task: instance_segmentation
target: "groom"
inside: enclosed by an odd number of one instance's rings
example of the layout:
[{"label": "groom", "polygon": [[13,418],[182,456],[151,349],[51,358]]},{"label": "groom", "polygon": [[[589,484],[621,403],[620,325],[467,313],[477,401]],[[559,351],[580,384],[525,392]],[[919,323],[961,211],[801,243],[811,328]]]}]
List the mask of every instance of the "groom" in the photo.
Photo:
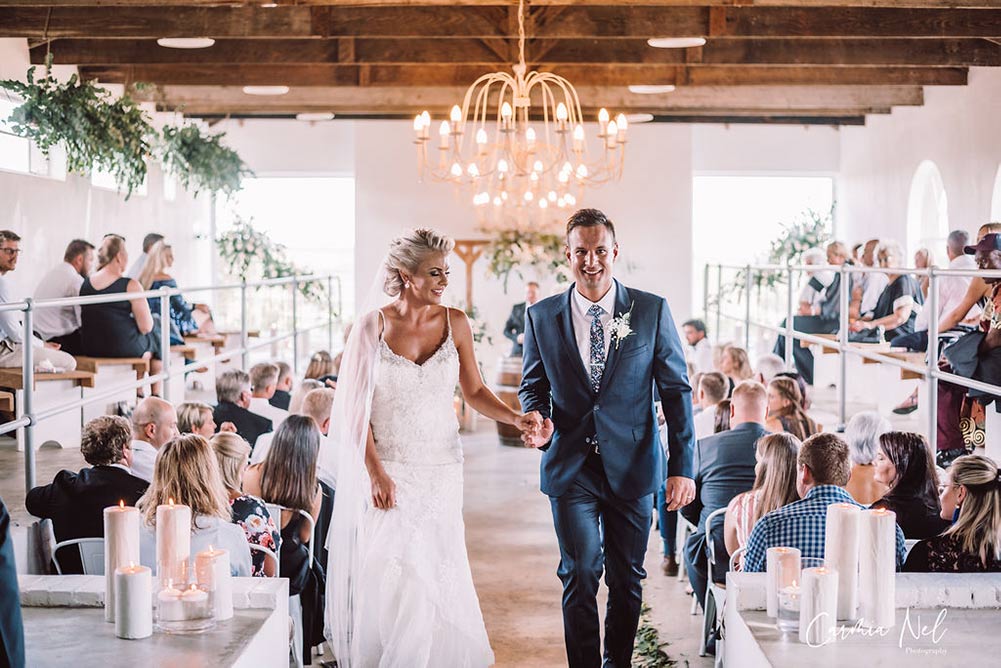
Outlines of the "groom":
[{"label": "groom", "polygon": [[527,445],[544,450],[541,467],[541,488],[550,498],[561,554],[558,573],[562,582],[565,639],[570,668],[590,668],[602,665],[596,595],[603,568],[609,590],[605,626],[604,667],[629,668],[641,606],[643,567],[651,523],[653,496],[665,481],[665,464],[654,407],[654,389],[663,403],[669,446],[665,488],[670,511],[692,502],[695,495],[692,467],[694,436],[691,399],[683,349],[665,299],[627,287],[612,278],[613,267],[618,251],[613,223],[597,209],[581,209],[568,220],[565,252],[576,280],[567,292],[541,301],[527,311],[520,398],[524,412],[537,411],[545,418],[540,428],[522,437]]}]

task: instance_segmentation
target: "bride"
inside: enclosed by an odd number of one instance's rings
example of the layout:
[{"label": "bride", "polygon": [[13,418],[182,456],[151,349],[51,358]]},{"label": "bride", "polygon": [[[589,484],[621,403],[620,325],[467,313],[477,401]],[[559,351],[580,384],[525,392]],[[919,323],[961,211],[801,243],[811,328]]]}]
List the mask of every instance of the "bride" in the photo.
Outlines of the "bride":
[{"label": "bride", "polygon": [[472,330],[464,312],[440,304],[448,281],[448,257],[455,242],[431,230],[419,228],[391,242],[379,285],[394,301],[363,316],[354,327],[345,350],[332,417],[337,449],[337,484],[333,523],[329,537],[327,633],[341,668],[450,666],[488,666],[494,661],[473,584],[465,546],[462,513],[462,453],[453,401],[455,384],[459,385],[467,403],[483,415],[530,432],[537,427],[538,414],[521,415],[505,405],[484,384],[474,355]]}]

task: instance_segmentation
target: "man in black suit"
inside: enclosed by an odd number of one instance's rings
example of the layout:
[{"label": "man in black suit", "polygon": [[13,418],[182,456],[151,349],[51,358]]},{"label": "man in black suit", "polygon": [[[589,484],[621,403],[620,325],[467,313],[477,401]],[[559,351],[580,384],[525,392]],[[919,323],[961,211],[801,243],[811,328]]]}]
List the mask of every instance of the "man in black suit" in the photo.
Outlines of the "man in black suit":
[{"label": "man in black suit", "polygon": [[294,381],[292,367],[286,362],[278,361],[274,363],[279,368],[279,377],[274,395],[268,400],[272,406],[288,411],[291,398],[291,391]]},{"label": "man in black suit", "polygon": [[23,668],[25,664],[25,644],[19,592],[15,563],[13,542],[10,533],[10,516],[1,498],[0,501],[0,667]]},{"label": "man in black suit", "polygon": [[511,357],[522,357],[525,326],[525,315],[527,307],[537,303],[539,296],[539,286],[537,282],[531,281],[526,284],[526,301],[514,305],[505,326],[504,336],[512,341]]},{"label": "man in black suit", "polygon": [[[755,381],[744,381],[735,388],[731,400],[731,429],[700,439],[697,443],[694,456],[695,481],[697,490],[695,501],[680,510],[683,516],[698,527],[697,532],[690,536],[685,547],[685,563],[691,584],[700,601],[706,589],[708,576],[706,558],[705,522],[710,513],[726,506],[738,494],[751,489],[755,480],[756,444],[758,439],[769,433],[764,426],[767,409],[767,397],[765,387]],[[717,519],[713,521],[712,534],[716,550],[718,570],[714,574],[714,581],[724,581],[727,568],[727,554],[723,540],[723,520]]]},{"label": "man in black suit", "polygon": [[[103,536],[103,510],[121,502],[132,507],[146,490],[148,482],[130,474],[132,429],[127,419],[116,416],[101,416],[88,422],[83,431],[81,441],[81,452],[91,467],[82,469],[77,473],[66,470],[59,471],[52,483],[32,489],[27,494],[25,503],[27,511],[36,517],[52,519],[56,540],[60,542],[71,539]],[[67,548],[58,555],[64,573],[83,573],[77,548]]]},{"label": "man in black suit", "polygon": [[255,444],[259,435],[273,431],[273,425],[271,420],[248,410],[252,395],[250,377],[246,372],[236,369],[230,369],[221,374],[216,380],[217,405],[213,412],[213,418],[218,426],[230,421],[235,426],[238,434],[250,444]]}]

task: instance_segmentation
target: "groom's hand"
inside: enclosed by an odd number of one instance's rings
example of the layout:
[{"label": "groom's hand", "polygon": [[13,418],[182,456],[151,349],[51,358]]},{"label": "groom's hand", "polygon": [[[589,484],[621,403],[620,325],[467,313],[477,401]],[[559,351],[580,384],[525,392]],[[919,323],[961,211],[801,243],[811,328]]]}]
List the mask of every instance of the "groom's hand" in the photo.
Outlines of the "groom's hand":
[{"label": "groom's hand", "polygon": [[526,431],[522,432],[522,439],[527,447],[538,448],[546,445],[552,437],[554,430],[554,426],[550,418],[541,419],[541,414],[533,413],[539,417],[539,422],[534,430]]},{"label": "groom's hand", "polygon": [[667,477],[665,498],[667,503],[667,511],[673,511],[678,510],[683,507],[694,501],[696,488],[694,480],[690,478],[677,476]]}]

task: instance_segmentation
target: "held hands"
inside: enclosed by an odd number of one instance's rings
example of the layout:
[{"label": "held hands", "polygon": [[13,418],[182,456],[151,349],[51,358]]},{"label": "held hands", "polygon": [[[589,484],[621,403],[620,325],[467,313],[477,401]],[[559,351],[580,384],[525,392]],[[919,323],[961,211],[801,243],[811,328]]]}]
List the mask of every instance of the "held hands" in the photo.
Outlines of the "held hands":
[{"label": "held hands", "polygon": [[378,470],[370,473],[372,492],[372,500],[373,504],[377,509],[390,510],[396,506],[396,488],[395,483],[389,476],[381,466]]},{"label": "held hands", "polygon": [[690,478],[677,476],[667,477],[665,497],[668,511],[674,511],[694,501],[696,490],[694,480]]},{"label": "held hands", "polygon": [[226,421],[222,423],[219,429],[220,432],[237,433],[237,428],[233,422]]},{"label": "held hands", "polygon": [[548,418],[543,419],[539,412],[534,411],[520,417],[515,425],[522,431],[522,439],[527,447],[537,448],[543,446],[548,443],[554,432],[554,427],[552,421]]}]

